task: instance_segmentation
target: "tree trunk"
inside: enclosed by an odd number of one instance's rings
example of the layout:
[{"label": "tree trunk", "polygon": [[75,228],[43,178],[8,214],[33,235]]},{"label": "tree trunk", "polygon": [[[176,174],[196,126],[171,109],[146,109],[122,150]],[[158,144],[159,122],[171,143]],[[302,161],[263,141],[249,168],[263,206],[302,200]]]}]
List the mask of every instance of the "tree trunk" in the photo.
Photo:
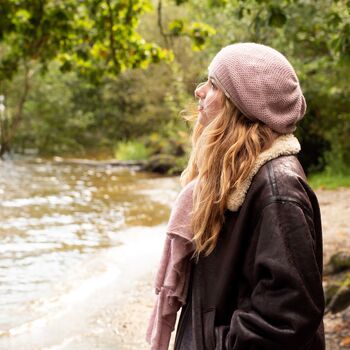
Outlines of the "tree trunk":
[{"label": "tree trunk", "polygon": [[4,154],[10,151],[10,145],[7,143],[3,141],[1,141],[0,148],[0,158],[2,158]]}]

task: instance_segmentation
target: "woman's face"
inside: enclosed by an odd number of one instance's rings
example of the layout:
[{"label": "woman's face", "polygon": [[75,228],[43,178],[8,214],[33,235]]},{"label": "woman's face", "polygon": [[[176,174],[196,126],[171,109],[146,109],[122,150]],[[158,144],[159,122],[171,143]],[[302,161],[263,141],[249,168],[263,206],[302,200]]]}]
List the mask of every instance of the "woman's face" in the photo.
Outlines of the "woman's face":
[{"label": "woman's face", "polygon": [[198,122],[205,126],[209,124],[215,117],[222,107],[221,92],[217,86],[216,87],[215,81],[209,77],[207,81],[198,85],[194,92],[195,96],[199,99],[198,113]]}]

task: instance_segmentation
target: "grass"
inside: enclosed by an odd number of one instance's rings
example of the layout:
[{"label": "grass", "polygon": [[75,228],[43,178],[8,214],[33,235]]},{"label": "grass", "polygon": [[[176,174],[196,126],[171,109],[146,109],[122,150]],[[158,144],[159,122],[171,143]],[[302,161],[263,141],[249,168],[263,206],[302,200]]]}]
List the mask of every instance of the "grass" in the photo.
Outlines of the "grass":
[{"label": "grass", "polygon": [[350,172],[347,174],[337,173],[326,171],[325,172],[313,174],[308,177],[308,181],[310,185],[313,189],[336,189],[342,187],[350,187]]},{"label": "grass", "polygon": [[136,141],[128,141],[124,142],[120,142],[116,145],[115,152],[115,158],[119,160],[142,160],[147,159],[149,155],[149,151],[142,142]]}]

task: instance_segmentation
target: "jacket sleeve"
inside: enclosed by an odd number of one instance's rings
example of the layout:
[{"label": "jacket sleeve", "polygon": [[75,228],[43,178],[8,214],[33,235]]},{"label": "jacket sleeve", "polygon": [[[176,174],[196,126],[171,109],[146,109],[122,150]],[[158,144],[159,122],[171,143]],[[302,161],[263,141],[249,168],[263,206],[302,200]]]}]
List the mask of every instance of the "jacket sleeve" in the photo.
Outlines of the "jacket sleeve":
[{"label": "jacket sleeve", "polygon": [[322,285],[322,262],[317,261],[316,249],[322,249],[322,240],[315,238],[315,232],[312,218],[304,208],[293,201],[276,201],[264,207],[253,235],[256,240],[255,252],[252,257],[249,271],[245,270],[246,277],[252,285],[252,292],[247,307],[239,308],[234,312],[229,326],[220,326],[215,328],[216,342],[216,349],[253,350],[282,349],[286,350],[307,349],[322,320],[324,309],[324,297]]}]

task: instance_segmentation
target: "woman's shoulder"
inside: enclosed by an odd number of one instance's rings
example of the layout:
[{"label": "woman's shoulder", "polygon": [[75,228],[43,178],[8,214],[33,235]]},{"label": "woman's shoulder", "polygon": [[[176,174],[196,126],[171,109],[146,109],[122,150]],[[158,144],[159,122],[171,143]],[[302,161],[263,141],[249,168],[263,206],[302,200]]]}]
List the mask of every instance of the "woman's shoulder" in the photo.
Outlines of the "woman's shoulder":
[{"label": "woman's shoulder", "polygon": [[177,201],[187,201],[192,199],[194,189],[197,182],[197,178],[194,178],[182,187],[182,188],[178,194],[177,199]]},{"label": "woman's shoulder", "polygon": [[176,198],[172,207],[172,212],[186,211],[185,212],[192,210],[193,204],[193,194],[195,186],[197,182],[197,178],[195,178],[183,186],[179,192]]},{"label": "woman's shoulder", "polygon": [[265,164],[264,164],[253,180],[251,188],[252,190],[252,198],[261,203],[268,203],[276,201],[283,202],[289,201],[306,208],[310,209],[317,203],[317,199],[315,193],[308,184],[306,176],[302,166],[299,161],[296,155],[284,155],[273,159]]}]

